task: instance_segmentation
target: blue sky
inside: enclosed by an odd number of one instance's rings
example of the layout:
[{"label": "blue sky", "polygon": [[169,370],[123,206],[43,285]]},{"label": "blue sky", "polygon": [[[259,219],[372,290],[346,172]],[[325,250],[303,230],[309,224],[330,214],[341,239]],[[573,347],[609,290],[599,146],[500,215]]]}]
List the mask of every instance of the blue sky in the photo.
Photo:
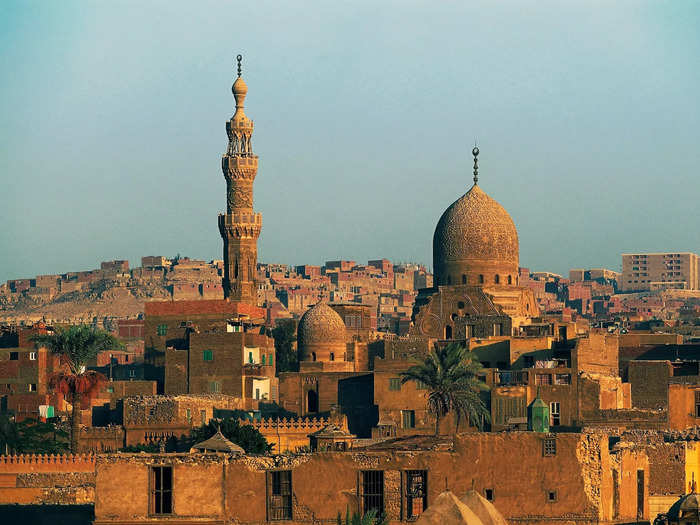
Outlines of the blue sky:
[{"label": "blue sky", "polygon": [[102,260],[127,257],[136,266],[142,255],[186,255],[203,259],[222,258],[216,215],[225,209],[225,186],[219,160],[226,147],[225,123],[233,111],[232,85],[236,53],[244,54],[244,76],[250,89],[245,110],[256,124],[252,147],[260,157],[254,207],[264,215],[258,258],[266,262],[318,264],[336,258],[376,258],[431,263],[431,236],[441,212],[471,186],[471,149],[476,137],[480,147],[480,186],[511,212],[520,233],[521,266],[564,273],[571,267],[620,266],[620,253],[631,251],[700,251],[700,101],[700,3],[696,1],[380,2],[5,2],[0,3],[0,116],[0,174],[3,199],[0,214],[0,280],[93,268]]}]

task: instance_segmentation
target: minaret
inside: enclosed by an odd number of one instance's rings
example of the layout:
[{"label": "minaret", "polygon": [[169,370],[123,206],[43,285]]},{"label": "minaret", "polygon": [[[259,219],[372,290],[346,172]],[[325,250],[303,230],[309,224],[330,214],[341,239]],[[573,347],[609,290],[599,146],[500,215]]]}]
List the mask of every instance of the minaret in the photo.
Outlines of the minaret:
[{"label": "minaret", "polygon": [[257,240],[260,234],[262,223],[262,214],[253,212],[253,184],[258,168],[258,156],[252,153],[251,140],[254,124],[244,113],[244,102],[247,92],[247,87],[241,76],[241,55],[237,55],[238,77],[232,86],[232,90],[236,103],[235,113],[226,126],[229,142],[227,150],[222,159],[222,169],[227,185],[227,212],[218,216],[219,229],[223,240],[224,272],[223,281],[224,297],[231,300],[244,302],[255,305],[257,301],[256,275],[257,253]]}]

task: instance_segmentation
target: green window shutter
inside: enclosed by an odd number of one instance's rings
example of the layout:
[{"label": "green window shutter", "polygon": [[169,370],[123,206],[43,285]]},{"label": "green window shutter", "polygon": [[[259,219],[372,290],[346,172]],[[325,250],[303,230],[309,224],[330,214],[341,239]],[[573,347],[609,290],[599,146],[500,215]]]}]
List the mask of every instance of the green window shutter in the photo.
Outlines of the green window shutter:
[{"label": "green window shutter", "polygon": [[157,326],[157,335],[162,336],[168,335],[167,334],[167,326],[166,324],[162,324]]},{"label": "green window shutter", "polygon": [[261,356],[261,363],[264,367],[266,363],[266,357],[263,353]]},{"label": "green window shutter", "polygon": [[251,352],[249,352],[249,357],[248,355],[249,362],[251,365],[254,361],[253,360],[253,353]]},{"label": "green window shutter", "polygon": [[213,354],[212,350],[204,350],[203,353],[203,360],[206,361],[212,361],[213,359]]}]

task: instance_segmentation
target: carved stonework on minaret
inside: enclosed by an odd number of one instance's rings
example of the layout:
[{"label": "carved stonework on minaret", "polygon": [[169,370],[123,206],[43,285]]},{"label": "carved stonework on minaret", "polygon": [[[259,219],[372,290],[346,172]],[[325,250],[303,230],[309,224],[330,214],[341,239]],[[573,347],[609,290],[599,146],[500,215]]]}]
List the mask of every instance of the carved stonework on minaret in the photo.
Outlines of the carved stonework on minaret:
[{"label": "carved stonework on minaret", "polygon": [[252,142],[253,122],[244,114],[244,102],[247,91],[247,87],[241,76],[241,56],[238,54],[238,77],[231,88],[236,101],[236,111],[226,126],[229,142],[226,153],[222,156],[222,169],[227,185],[227,205],[226,214],[219,215],[219,228],[224,244],[224,272],[223,285],[225,298],[254,304],[257,302],[257,289],[255,281],[257,261],[257,240],[260,234],[262,222],[261,214],[253,212],[253,183],[258,169],[258,157],[252,152]]}]

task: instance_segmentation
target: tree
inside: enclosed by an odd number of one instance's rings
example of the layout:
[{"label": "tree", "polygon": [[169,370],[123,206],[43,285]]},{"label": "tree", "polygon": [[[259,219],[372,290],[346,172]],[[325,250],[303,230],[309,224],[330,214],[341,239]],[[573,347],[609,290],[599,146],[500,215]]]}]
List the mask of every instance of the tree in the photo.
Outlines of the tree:
[{"label": "tree", "polygon": [[188,449],[193,445],[204,441],[210,438],[220,429],[223,435],[232,442],[242,447],[247,453],[258,454],[264,454],[272,451],[272,445],[268,444],[264,437],[257,429],[250,425],[245,424],[241,425],[237,419],[227,418],[220,421],[211,420],[209,423],[197,428],[192,429],[188,442]]},{"label": "tree", "polygon": [[433,350],[420,362],[400,374],[402,385],[410,380],[418,383],[428,390],[427,397],[428,410],[435,418],[435,434],[439,435],[441,418],[451,412],[455,415],[457,426],[463,418],[481,430],[485,421],[490,421],[490,415],[479,393],[488,390],[488,386],[477,377],[482,368],[480,363],[473,358],[466,348],[456,343],[450,343],[444,347]]},{"label": "tree", "polygon": [[72,453],[77,453],[81,424],[81,410],[93,396],[97,394],[101,385],[106,381],[105,375],[86,369],[90,361],[94,360],[99,352],[123,347],[115,337],[109,333],[86,325],[77,325],[66,328],[57,328],[54,333],[35,335],[32,339],[38,347],[43,346],[59,357],[60,361],[67,369],[54,374],[50,380],[50,387],[67,397],[72,406],[71,417],[71,433],[70,448]]},{"label": "tree", "polygon": [[297,351],[295,350],[294,345],[296,338],[295,334],[296,330],[295,321],[291,319],[287,319],[278,321],[277,326],[271,331],[275,342],[276,360],[276,368],[277,372],[298,371],[299,363]]},{"label": "tree", "polygon": [[0,443],[1,453],[61,454],[67,451],[67,432],[59,428],[52,422],[44,422],[32,419],[26,419],[18,423],[6,415],[0,415]]}]

